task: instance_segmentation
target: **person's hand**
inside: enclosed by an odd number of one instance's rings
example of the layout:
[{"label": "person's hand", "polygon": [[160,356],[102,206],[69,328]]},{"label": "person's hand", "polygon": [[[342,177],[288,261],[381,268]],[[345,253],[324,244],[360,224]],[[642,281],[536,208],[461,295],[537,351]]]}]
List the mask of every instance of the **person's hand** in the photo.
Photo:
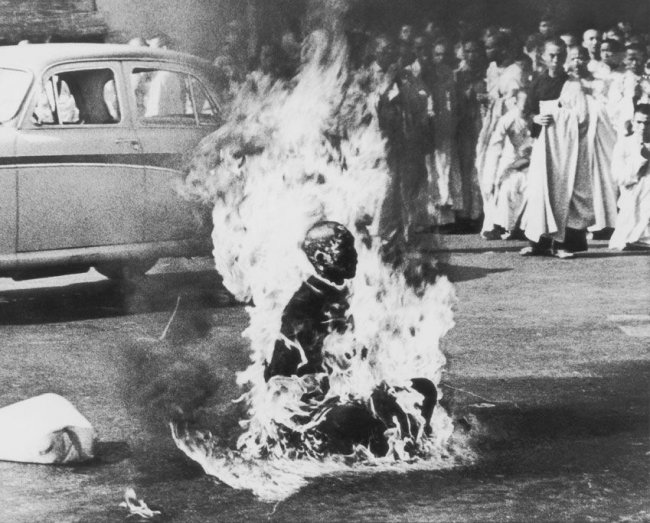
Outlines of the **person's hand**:
[{"label": "person's hand", "polygon": [[385,76],[385,80],[387,87],[390,87],[396,80],[398,76],[399,71],[399,67],[397,63],[395,63],[390,65],[386,72]]},{"label": "person's hand", "polygon": [[641,155],[646,159],[650,160],[650,143],[643,143],[641,146]]},{"label": "person's hand", "polygon": [[482,104],[485,105],[487,105],[490,99],[488,94],[484,93],[477,93],[476,96],[477,101]]},{"label": "person's hand", "polygon": [[535,115],[533,118],[533,122],[537,124],[545,127],[550,125],[553,123],[553,119],[552,115]]}]

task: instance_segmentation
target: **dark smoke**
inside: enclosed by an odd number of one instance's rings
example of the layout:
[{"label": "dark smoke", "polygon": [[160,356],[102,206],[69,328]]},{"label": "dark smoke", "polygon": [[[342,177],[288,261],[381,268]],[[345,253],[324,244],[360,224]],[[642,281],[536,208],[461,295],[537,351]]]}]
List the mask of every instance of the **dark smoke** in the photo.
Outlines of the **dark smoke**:
[{"label": "dark smoke", "polygon": [[170,421],[184,427],[210,431],[226,445],[232,445],[240,431],[238,423],[243,414],[239,405],[232,402],[241,392],[235,382],[235,371],[214,362],[213,352],[218,345],[210,334],[211,324],[207,314],[195,311],[179,311],[163,340],[149,339],[136,342],[124,348],[121,360],[122,368],[122,392],[123,400],[131,415],[141,420],[152,433],[168,433]]}]

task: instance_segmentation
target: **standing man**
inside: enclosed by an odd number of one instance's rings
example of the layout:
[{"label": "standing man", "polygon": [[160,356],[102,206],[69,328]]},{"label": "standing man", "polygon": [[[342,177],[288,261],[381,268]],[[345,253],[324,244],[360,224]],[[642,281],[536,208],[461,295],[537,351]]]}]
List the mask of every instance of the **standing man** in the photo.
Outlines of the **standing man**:
[{"label": "standing man", "polygon": [[443,61],[447,50],[445,42],[435,42],[432,48],[433,62],[430,74],[425,79],[433,100],[433,127],[434,131],[433,140],[434,149],[426,158],[430,190],[429,213],[435,216],[436,223],[441,226],[455,224],[455,213],[463,209],[462,181],[459,163],[456,136],[458,112],[458,103],[456,87],[453,70]]},{"label": "standing man", "polygon": [[[565,84],[561,101],[566,108],[586,103],[587,119],[584,123],[586,138],[588,164],[592,180],[594,217],[595,223],[590,229],[596,239],[609,239],[615,226],[617,210],[616,204],[617,188],[611,171],[612,154],[616,140],[616,132],[607,112],[604,81],[593,77],[587,69],[589,57],[585,48],[577,47],[568,51],[568,73],[572,82]],[[574,93],[565,93],[572,86]]]},{"label": "standing man", "polygon": [[523,256],[552,254],[559,258],[571,258],[574,252],[587,250],[586,229],[594,223],[593,208],[592,183],[587,150],[587,138],[588,114],[586,101],[578,97],[582,92],[579,82],[569,91],[577,97],[568,96],[560,102],[568,77],[563,65],[566,60],[566,46],[560,38],[546,41],[543,57],[547,70],[532,82],[524,111],[532,123],[531,131],[535,140],[532,151],[528,182],[527,205],[522,227],[531,244],[520,251]]},{"label": "standing man", "polygon": [[619,134],[629,134],[631,130],[631,126],[634,110],[634,106],[640,96],[640,85],[643,73],[646,56],[646,51],[643,45],[636,44],[626,45],[624,60],[625,72],[621,75],[612,81],[609,91],[609,97],[610,113]]},{"label": "standing man", "polygon": [[650,105],[640,105],[635,109],[633,124],[633,134],[620,139],[614,151],[612,167],[617,177],[621,192],[618,204],[620,210],[617,218],[616,227],[609,244],[610,248],[621,250],[633,246],[650,247]]},{"label": "standing man", "polygon": [[495,228],[494,218],[495,206],[493,190],[496,174],[493,170],[487,168],[485,161],[491,138],[500,118],[516,105],[518,93],[526,87],[526,75],[520,64],[515,61],[514,50],[510,36],[504,33],[497,33],[487,37],[485,45],[487,59],[490,63],[486,75],[487,95],[480,96],[480,100],[485,104],[484,116],[476,151],[476,168],[481,190],[483,203],[484,219],[481,235],[484,239],[496,239],[501,235]]},{"label": "standing man", "polygon": [[595,29],[587,29],[583,34],[583,39],[582,46],[589,52],[589,58],[588,69],[590,73],[597,77],[601,75],[601,70],[605,68],[604,64],[602,63],[600,54],[601,32]]},{"label": "standing man", "polygon": [[534,71],[537,72],[541,71],[543,67],[541,60],[541,56],[545,41],[556,36],[556,27],[555,19],[549,14],[545,14],[540,20],[538,27],[538,32],[531,34],[526,41],[524,48],[526,53],[531,59]]},{"label": "standing man", "polygon": [[424,217],[423,205],[427,179],[425,154],[430,145],[431,139],[428,133],[429,117],[427,109],[429,96],[427,91],[421,88],[421,82],[406,70],[402,70],[398,65],[394,42],[388,36],[380,36],[375,40],[374,61],[369,67],[361,70],[356,74],[343,102],[340,113],[344,126],[349,127],[372,124],[377,125],[386,142],[386,156],[390,177],[380,212],[378,232],[381,243],[382,258],[386,263],[397,266],[403,263],[413,243],[412,231]]},{"label": "standing man", "polygon": [[486,70],[486,62],[482,44],[478,39],[462,42],[463,58],[461,65],[455,72],[455,77],[459,99],[459,114],[457,135],[463,194],[463,209],[460,215],[460,225],[472,231],[482,212],[481,195],[475,161],[476,157],[476,148],[482,125],[481,103],[480,99],[486,96],[487,90],[485,78]]}]

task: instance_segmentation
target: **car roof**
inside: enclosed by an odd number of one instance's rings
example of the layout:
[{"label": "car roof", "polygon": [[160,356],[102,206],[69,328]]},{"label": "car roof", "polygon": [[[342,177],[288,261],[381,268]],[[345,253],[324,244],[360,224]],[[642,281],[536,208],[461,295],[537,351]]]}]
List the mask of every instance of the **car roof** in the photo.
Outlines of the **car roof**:
[{"label": "car roof", "polygon": [[0,46],[0,67],[23,69],[34,71],[40,71],[52,65],[73,61],[112,60],[121,60],[125,59],[167,61],[187,64],[204,69],[211,65],[207,60],[188,54],[161,49],[120,44],[66,43],[50,43],[46,44],[35,44],[4,46]]}]

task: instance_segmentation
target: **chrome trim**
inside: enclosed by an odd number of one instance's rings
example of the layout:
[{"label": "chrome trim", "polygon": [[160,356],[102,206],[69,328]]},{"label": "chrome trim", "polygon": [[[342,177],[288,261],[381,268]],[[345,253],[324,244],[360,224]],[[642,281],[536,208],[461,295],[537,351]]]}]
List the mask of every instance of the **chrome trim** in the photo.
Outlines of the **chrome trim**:
[{"label": "chrome trim", "polygon": [[80,167],[78,166],[87,167],[120,167],[144,169],[155,169],[174,172],[175,173],[182,173],[182,171],[170,168],[155,166],[150,166],[146,164],[130,164],[108,163],[80,163],[73,162],[71,163],[25,163],[0,165],[0,169],[6,168],[7,169],[19,169],[27,167],[39,167],[43,168],[56,167],[67,167],[71,166]]},{"label": "chrome trim", "polygon": [[211,238],[207,237],[186,240],[170,241],[136,244],[125,244],[44,251],[32,251],[0,255],[0,272],[6,272],[38,268],[71,265],[77,266],[84,265],[91,266],[100,263],[131,260],[156,257],[187,257],[209,255],[212,251]]}]

